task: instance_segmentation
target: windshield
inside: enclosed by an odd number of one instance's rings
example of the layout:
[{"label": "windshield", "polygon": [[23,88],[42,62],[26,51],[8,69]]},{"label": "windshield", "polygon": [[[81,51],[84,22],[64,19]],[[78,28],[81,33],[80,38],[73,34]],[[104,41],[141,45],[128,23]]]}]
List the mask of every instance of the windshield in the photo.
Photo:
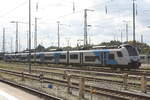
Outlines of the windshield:
[{"label": "windshield", "polygon": [[129,56],[138,56],[138,54],[136,48],[132,46],[124,46],[126,47],[129,54]]}]

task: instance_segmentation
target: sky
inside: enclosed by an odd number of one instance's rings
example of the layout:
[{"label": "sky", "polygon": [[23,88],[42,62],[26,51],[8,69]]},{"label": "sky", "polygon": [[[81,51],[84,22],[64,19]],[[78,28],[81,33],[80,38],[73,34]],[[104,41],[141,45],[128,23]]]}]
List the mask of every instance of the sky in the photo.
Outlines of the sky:
[{"label": "sky", "polygon": [[[84,39],[84,9],[89,9],[94,11],[87,11],[87,22],[90,27],[88,27],[88,41],[91,44],[98,44],[102,42],[107,42],[113,40],[121,40],[121,31],[123,36],[123,41],[126,41],[126,23],[128,23],[129,33],[129,40],[133,40],[132,33],[132,4],[133,0],[31,0],[31,12],[32,18],[31,16],[32,28],[32,48],[34,48],[34,29],[35,17],[37,17],[38,27],[38,43],[46,47],[53,46],[57,46],[57,21],[60,21],[60,47],[68,46],[68,45],[73,47],[77,45],[77,42],[82,45],[84,41],[77,41]],[[18,27],[19,35],[19,51],[23,50],[27,48],[28,18],[28,0],[1,0],[0,7],[0,33],[1,31],[0,38],[0,50],[2,50],[2,38],[3,28],[5,28],[6,42],[6,51],[10,52],[15,50],[15,33],[16,25],[10,21],[18,21],[19,23]],[[147,27],[150,26],[150,0],[136,0],[135,2],[137,7],[136,24],[136,40],[141,42],[141,35],[143,35],[144,40],[143,42],[150,44],[150,39],[149,41],[150,33],[150,28]],[[36,8],[38,3],[38,11]],[[74,11],[73,8],[73,1],[74,3]]]}]

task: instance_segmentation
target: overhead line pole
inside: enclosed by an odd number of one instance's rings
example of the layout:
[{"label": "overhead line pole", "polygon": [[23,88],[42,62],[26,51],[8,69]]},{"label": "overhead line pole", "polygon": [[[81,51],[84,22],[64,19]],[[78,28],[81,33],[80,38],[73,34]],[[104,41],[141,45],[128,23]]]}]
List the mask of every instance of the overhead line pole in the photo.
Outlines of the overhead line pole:
[{"label": "overhead line pole", "polygon": [[37,17],[35,17],[35,28],[34,41],[34,46],[35,52],[34,50],[35,54],[34,59],[36,62],[36,54],[37,42]]},{"label": "overhead line pole", "polygon": [[125,21],[125,25],[126,35],[126,41],[128,44],[128,30],[129,24],[128,26],[129,22],[130,21],[123,20],[124,23]]},{"label": "overhead line pole", "polygon": [[135,37],[135,0],[133,0],[133,43],[135,43],[136,42]]},{"label": "overhead line pole", "polygon": [[11,50],[11,54],[13,51],[13,38],[11,36],[11,48],[10,46]]},{"label": "overhead line pole", "polygon": [[143,43],[143,35],[141,33],[141,43]]},{"label": "overhead line pole", "polygon": [[18,22],[16,22],[16,53],[18,53]]},{"label": "overhead line pole", "polygon": [[123,42],[123,35],[121,30],[121,45]]},{"label": "overhead line pole", "polygon": [[29,63],[29,73],[31,73],[31,0],[29,0],[29,59],[28,57]]},{"label": "overhead line pole", "polygon": [[57,21],[57,28],[58,40],[58,50],[60,47],[60,32],[59,34],[60,30],[59,32],[60,28],[59,30],[60,26],[60,21]]},{"label": "overhead line pole", "polygon": [[35,17],[35,37],[34,44],[35,42],[34,47],[36,50],[37,44],[37,17]]},{"label": "overhead line pole", "polygon": [[5,52],[5,28],[3,28],[3,58],[4,60]]},{"label": "overhead line pole", "polygon": [[[35,54],[34,59],[36,62],[36,54],[37,42],[37,16],[35,16],[35,29],[34,40],[34,44]],[[38,2],[36,5],[36,13],[38,12]],[[36,15],[37,15],[38,14],[36,14]]]},{"label": "overhead line pole", "polygon": [[84,12],[84,46],[88,45],[87,44],[87,9],[85,9]]},{"label": "overhead line pole", "polygon": [[26,34],[27,36],[27,50],[29,50],[29,34],[28,30]]},{"label": "overhead line pole", "polygon": [[128,23],[126,23],[126,40],[128,43]]},{"label": "overhead line pole", "polygon": [[93,11],[95,10],[85,9],[84,12],[84,45],[85,47],[88,43],[87,38],[87,11]]},{"label": "overhead line pole", "polygon": [[16,42],[15,45],[16,43],[15,47],[16,47],[15,53],[18,53],[18,23],[20,22],[16,21],[12,21],[9,23],[15,23],[16,25]]}]

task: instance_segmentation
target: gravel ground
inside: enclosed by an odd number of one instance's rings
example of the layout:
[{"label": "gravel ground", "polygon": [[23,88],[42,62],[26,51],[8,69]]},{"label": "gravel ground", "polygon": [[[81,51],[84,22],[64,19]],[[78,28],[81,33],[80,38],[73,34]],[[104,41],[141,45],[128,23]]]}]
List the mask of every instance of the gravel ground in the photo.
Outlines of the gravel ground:
[{"label": "gravel ground", "polygon": [[[55,96],[60,97],[66,100],[77,100],[79,99],[78,95],[79,91],[75,89],[73,89],[71,90],[72,94],[68,94],[67,91],[67,87],[61,86],[59,86],[55,84],[48,83],[44,83],[42,84],[38,81],[27,79],[26,79],[23,81],[21,81],[21,78],[14,76],[12,76],[1,73],[1,77],[2,76],[10,80],[12,80],[19,84],[25,85],[30,87],[38,89],[42,91],[44,91],[50,94]],[[82,100],[114,100],[111,98],[100,95],[92,94],[92,96],[91,98],[91,94],[87,93],[85,93],[85,99]],[[48,85],[50,84],[53,85],[53,88],[49,89],[51,88],[48,88]],[[106,85],[103,86],[106,87],[107,83]]]}]

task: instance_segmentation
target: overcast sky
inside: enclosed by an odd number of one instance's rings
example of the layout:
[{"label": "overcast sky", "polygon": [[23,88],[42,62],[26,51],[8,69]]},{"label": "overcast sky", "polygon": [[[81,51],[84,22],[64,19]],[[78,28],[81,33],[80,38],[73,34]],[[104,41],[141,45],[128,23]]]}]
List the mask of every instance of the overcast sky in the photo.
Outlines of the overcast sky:
[{"label": "overcast sky", "polygon": [[[61,25],[60,26],[60,38],[61,44],[60,42],[61,47],[68,45],[67,41],[69,41],[71,46],[76,46],[78,39],[83,39],[84,33],[83,26],[84,28],[84,9],[88,9],[95,10],[87,12],[88,25],[92,25],[88,29],[88,41],[90,39],[92,44],[98,44],[101,42],[105,42],[116,39],[116,40],[120,40],[121,32],[123,33],[123,41],[127,40],[126,39],[125,30],[125,21],[128,21],[129,29],[129,40],[132,40],[132,0],[32,0],[32,24],[34,24],[34,20],[36,15],[38,18],[38,44],[42,44],[46,47],[51,46],[57,46],[57,21],[60,21]],[[12,38],[13,50],[15,49],[15,24],[9,22],[14,21],[19,21],[19,33],[20,49],[22,50],[27,47],[27,40],[28,24],[22,24],[24,23],[28,23],[28,0],[1,0],[0,7],[0,33],[1,31],[0,37],[1,39],[0,46],[2,49],[2,31],[4,26],[6,29],[6,50],[10,52],[11,42]],[[150,28],[147,27],[150,25],[150,0],[136,0],[137,9],[136,24],[136,41],[140,41],[141,34],[143,34],[144,42],[150,44]],[[34,33],[34,25],[32,25],[32,45],[33,44],[34,37],[33,39]],[[36,11],[36,5],[38,2],[38,11]],[[75,11],[73,11],[73,1],[74,5]],[[105,12],[107,7],[107,13]],[[83,42],[80,43],[83,44]]]}]

